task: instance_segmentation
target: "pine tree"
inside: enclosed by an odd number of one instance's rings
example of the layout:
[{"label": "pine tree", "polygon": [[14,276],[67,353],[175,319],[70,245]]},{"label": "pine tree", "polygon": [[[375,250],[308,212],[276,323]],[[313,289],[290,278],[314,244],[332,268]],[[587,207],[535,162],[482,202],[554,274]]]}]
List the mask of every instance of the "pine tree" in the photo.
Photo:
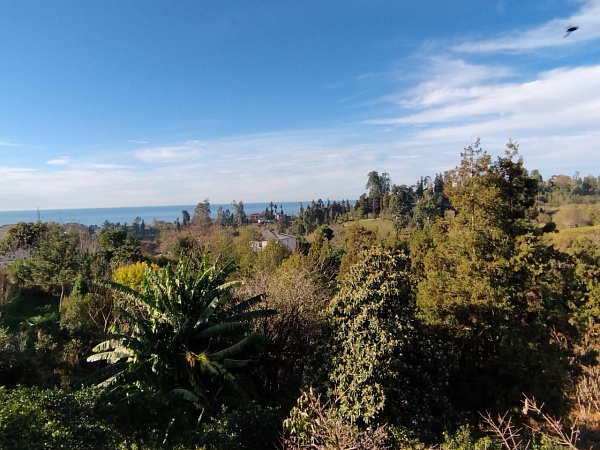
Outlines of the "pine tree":
[{"label": "pine tree", "polygon": [[446,333],[460,356],[452,387],[455,402],[465,411],[504,411],[519,404],[523,393],[545,401],[548,407],[558,409],[564,405],[562,394],[569,384],[569,348],[559,348],[556,335],[577,339],[569,322],[568,296],[573,274],[568,259],[545,244],[541,238],[541,233],[531,224],[537,184],[524,168],[516,144],[509,142],[506,154],[495,162],[480,148],[478,141],[462,153],[462,164],[448,174],[445,190],[456,212],[455,218],[438,219],[429,233],[430,248],[418,255],[420,280],[417,291],[417,303],[425,320]]}]

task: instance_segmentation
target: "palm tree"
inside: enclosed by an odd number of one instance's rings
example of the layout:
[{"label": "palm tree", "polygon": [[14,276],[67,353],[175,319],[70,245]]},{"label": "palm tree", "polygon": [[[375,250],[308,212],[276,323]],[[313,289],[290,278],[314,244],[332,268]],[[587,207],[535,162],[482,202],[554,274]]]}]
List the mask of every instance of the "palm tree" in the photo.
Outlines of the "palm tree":
[{"label": "palm tree", "polygon": [[104,361],[108,364],[99,371],[102,381],[99,386],[107,388],[132,387],[139,389],[150,389],[182,397],[202,408],[212,403],[218,395],[224,402],[228,398],[240,398],[246,396],[241,369],[248,368],[266,338],[252,330],[252,319],[269,315],[273,311],[249,309],[260,300],[260,296],[228,306],[231,299],[231,289],[241,283],[225,279],[236,269],[231,263],[220,269],[210,264],[208,256],[204,254],[197,269],[192,268],[192,257],[180,258],[177,264],[157,269],[146,268],[142,290],[138,292],[122,285],[105,281],[99,283],[122,295],[132,303],[120,311],[124,326],[113,326],[111,338],[97,345],[92,356],[88,357],[89,362]]}]

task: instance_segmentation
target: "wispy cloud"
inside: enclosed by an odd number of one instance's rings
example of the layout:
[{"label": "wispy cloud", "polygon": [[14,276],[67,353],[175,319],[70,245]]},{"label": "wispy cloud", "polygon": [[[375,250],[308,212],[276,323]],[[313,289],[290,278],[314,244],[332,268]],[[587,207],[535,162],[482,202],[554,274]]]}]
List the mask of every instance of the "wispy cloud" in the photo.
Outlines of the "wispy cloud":
[{"label": "wispy cloud", "polygon": [[167,163],[188,160],[199,156],[199,150],[189,145],[183,146],[167,146],[151,148],[135,151],[134,154],[135,158],[145,163],[154,163],[158,162],[163,163]]},{"label": "wispy cloud", "polygon": [[[518,53],[525,53],[541,49],[558,47],[571,46],[594,40],[600,39],[600,0],[587,0],[578,11],[569,17],[563,18],[557,18],[532,29],[526,30],[515,29],[508,34],[487,40],[467,41],[453,47],[452,50],[456,52],[473,53],[495,53],[499,52]],[[578,26],[579,30],[565,38],[565,29],[572,26]]]},{"label": "wispy cloud", "polygon": [[61,166],[65,165],[69,165],[71,162],[70,158],[65,156],[64,156],[57,158],[46,161],[46,164],[53,165],[61,165]]},{"label": "wispy cloud", "polygon": [[133,166],[113,163],[99,162],[90,161],[79,158],[74,158],[67,156],[62,156],[46,161],[46,165],[56,166],[62,168],[62,170],[84,170],[82,171],[91,170],[95,171],[108,170],[110,171],[115,170],[133,169]]},{"label": "wispy cloud", "polygon": [[392,95],[386,98],[401,107],[409,109],[431,107],[454,103],[458,101],[471,99],[481,96],[486,84],[504,80],[515,74],[507,66],[474,64],[461,59],[451,59],[446,56],[434,56],[427,60],[422,72],[423,76],[422,81],[414,87]]},{"label": "wispy cloud", "polygon": [[112,171],[127,170],[135,168],[131,165],[126,165],[107,163],[82,163],[78,164],[78,168],[82,170],[91,170],[98,171],[102,170],[107,171]]},{"label": "wispy cloud", "polygon": [[14,167],[4,166],[0,166],[0,174],[4,178],[10,178],[14,176],[20,176],[24,174],[35,173],[39,171],[31,168]]},{"label": "wispy cloud", "polygon": [[379,125],[435,125],[451,123],[453,127],[469,125],[476,123],[488,131],[511,133],[522,131],[528,134],[545,130],[578,130],[600,123],[600,65],[593,66],[557,69],[544,72],[529,80],[518,83],[480,83],[457,88],[452,79],[445,85],[437,80],[433,82],[426,81],[415,89],[413,95],[407,98],[406,103],[411,105],[416,112],[393,118],[368,120],[367,123]]},{"label": "wispy cloud", "polygon": [[[451,161],[456,162],[456,150],[465,146],[477,136],[482,137],[485,148],[493,154],[499,154],[510,137],[519,142],[529,168],[536,168],[549,175],[559,171],[566,173],[576,170],[598,171],[597,144],[600,134],[597,125],[600,121],[600,67],[595,56],[590,56],[590,64],[556,67],[543,49],[570,44],[579,51],[585,51],[587,42],[600,38],[600,0],[582,2],[580,9],[569,17],[555,19],[528,30],[514,30],[505,35],[487,40],[467,41],[453,47],[434,46],[428,50],[435,56],[414,58],[416,84],[399,79],[399,89],[378,100],[388,104],[386,116],[362,121],[365,125],[374,127],[391,140],[396,136],[402,136],[396,144],[401,156],[389,158],[411,163],[412,167],[446,170]],[[521,55],[505,55],[500,63],[490,61],[488,55],[500,53],[528,53],[526,63]],[[579,26],[578,30],[565,39],[564,34],[566,26]],[[406,157],[417,153],[421,158],[413,161]]]},{"label": "wispy cloud", "polygon": [[[354,85],[372,83],[384,88],[391,78],[396,83],[386,95],[379,95],[369,101],[358,86],[347,98],[361,98],[355,110],[366,119],[313,129],[297,129],[195,140],[158,139],[132,139],[123,143],[123,148],[78,153],[61,150],[57,157],[37,159],[46,162],[40,167],[18,168],[19,162],[4,161],[9,167],[0,168],[0,204],[6,208],[25,209],[57,207],[193,204],[205,198],[214,203],[226,203],[234,199],[246,201],[299,200],[323,197],[355,199],[363,192],[367,173],[372,170],[387,171],[395,184],[413,184],[419,175],[430,175],[450,169],[459,163],[461,150],[477,136],[481,136],[485,150],[498,155],[510,137],[519,141],[528,169],[540,169],[547,177],[557,172],[570,173],[576,170],[598,172],[597,144],[600,140],[600,64],[595,56],[584,66],[567,66],[564,58],[558,68],[551,58],[533,51],[567,45],[586,47],[585,43],[600,38],[600,0],[584,2],[578,12],[563,19],[556,19],[524,31],[516,30],[496,38],[441,48],[438,40],[418,56],[407,56],[411,64],[391,63],[403,70],[389,68],[392,75],[366,71],[353,80]],[[508,54],[490,64],[489,54],[528,52],[527,56]],[[567,38],[563,37],[567,25],[578,25],[580,29]],[[0,146],[15,146],[0,140]]]}]

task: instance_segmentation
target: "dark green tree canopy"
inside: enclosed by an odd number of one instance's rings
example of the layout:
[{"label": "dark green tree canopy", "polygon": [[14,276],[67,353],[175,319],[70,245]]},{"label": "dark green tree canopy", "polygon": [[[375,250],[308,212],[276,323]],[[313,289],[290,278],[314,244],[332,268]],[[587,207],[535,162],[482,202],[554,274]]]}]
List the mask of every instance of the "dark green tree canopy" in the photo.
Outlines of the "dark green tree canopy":
[{"label": "dark green tree canopy", "polygon": [[53,226],[47,223],[37,222],[18,222],[17,224],[10,226],[5,236],[0,242],[0,251],[3,253],[13,253],[19,250],[29,250],[38,246],[40,242],[46,238],[49,231]]},{"label": "dark green tree canopy", "polygon": [[13,277],[22,285],[26,287],[39,287],[54,295],[60,296],[61,300],[73,284],[79,272],[82,261],[82,256],[80,252],[78,238],[75,233],[66,233],[58,226],[49,228],[43,240],[38,241],[37,248],[33,249],[29,257],[12,262],[9,266],[9,270]]},{"label": "dark green tree canopy", "polygon": [[205,199],[204,201],[197,204],[195,208],[193,216],[191,220],[191,224],[199,227],[204,228],[208,226],[212,223],[211,216],[211,212],[209,199]]},{"label": "dark green tree canopy", "polygon": [[520,404],[522,393],[541,399],[543,394],[548,407],[560,408],[561,392],[569,388],[568,358],[572,356],[568,348],[561,348],[556,333],[577,340],[577,331],[568,324],[573,312],[569,307],[569,299],[575,292],[571,290],[572,268],[564,255],[545,244],[538,229],[531,223],[537,183],[525,170],[516,145],[509,141],[506,153],[495,162],[482,150],[478,142],[463,152],[462,164],[450,173],[444,188],[457,213],[455,218],[439,219],[430,230],[426,251],[414,244],[415,259],[424,264],[419,269],[420,280],[417,290],[417,305],[427,323],[445,330],[451,338],[459,357],[454,389],[455,401],[468,411],[489,410],[502,411]]},{"label": "dark green tree canopy", "polygon": [[450,412],[442,388],[446,380],[445,352],[442,346],[415,316],[415,307],[412,291],[409,259],[405,252],[374,247],[360,253],[356,262],[341,279],[339,291],[332,300],[327,311],[327,319],[333,331],[330,380],[331,386],[330,396],[338,397],[340,414],[352,422],[363,424],[390,423],[408,429],[417,434],[440,427],[432,423]]}]

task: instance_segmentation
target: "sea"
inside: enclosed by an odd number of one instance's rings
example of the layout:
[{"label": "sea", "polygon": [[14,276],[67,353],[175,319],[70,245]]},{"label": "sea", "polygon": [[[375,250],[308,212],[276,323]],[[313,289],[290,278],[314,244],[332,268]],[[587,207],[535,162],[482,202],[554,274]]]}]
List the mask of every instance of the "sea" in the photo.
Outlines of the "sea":
[{"label": "sea", "polygon": [[[13,211],[0,211],[0,226],[14,224],[20,222],[55,222],[61,224],[74,223],[89,226],[101,226],[107,221],[111,223],[132,224],[138,217],[150,226],[154,221],[173,222],[177,219],[182,220],[182,211],[187,211],[192,217],[196,205],[170,205],[168,206],[150,206],[126,207],[67,209],[44,209]],[[295,202],[273,202],[277,207],[277,211],[290,215],[298,215],[302,203],[305,207],[311,204],[311,201]],[[244,203],[244,210],[247,215],[253,213],[262,213],[270,204],[269,203]],[[212,217],[216,217],[219,206],[233,213],[233,208],[231,204],[210,204]]]}]

